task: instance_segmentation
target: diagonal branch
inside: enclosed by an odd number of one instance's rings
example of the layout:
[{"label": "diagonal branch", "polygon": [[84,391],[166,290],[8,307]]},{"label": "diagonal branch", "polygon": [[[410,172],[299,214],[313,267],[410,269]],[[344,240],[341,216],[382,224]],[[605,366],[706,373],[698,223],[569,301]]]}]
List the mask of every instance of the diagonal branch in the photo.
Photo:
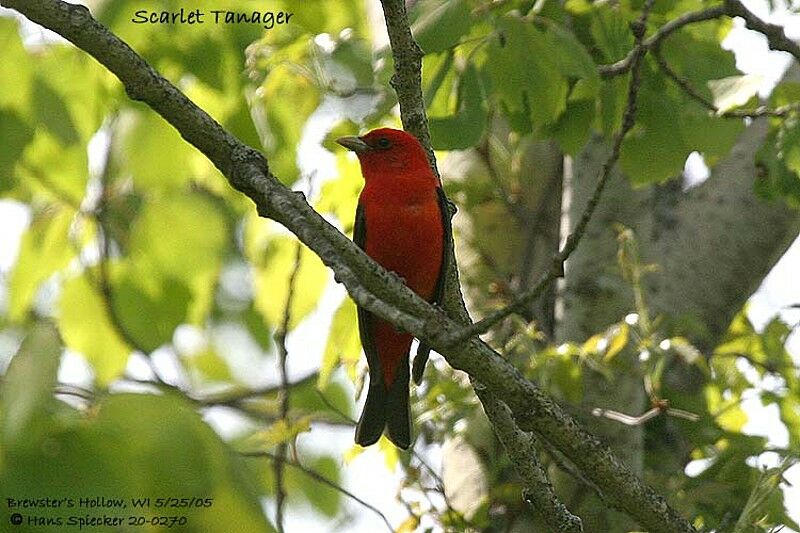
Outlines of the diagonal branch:
[{"label": "diagonal branch", "polygon": [[679,87],[681,88],[686,95],[714,114],[724,118],[750,118],[752,119],[765,116],[776,117],[785,117],[800,110],[800,103],[794,103],[788,104],[772,109],[765,106],[760,106],[754,109],[748,110],[735,109],[722,112],[709,100],[696,89],[691,84],[688,80],[673,70],[661,53],[660,46],[657,46],[652,49],[653,56],[663,73]]},{"label": "diagonal branch", "polygon": [[644,528],[656,532],[693,532],[694,528],[659,495],[637,477],[594,437],[581,428],[544,393],[483,342],[474,338],[454,347],[445,342],[462,326],[427,303],[369,258],[345,236],[316,213],[300,195],[288,190],[271,174],[262,155],[242,144],[152,68],[126,44],[93,19],[85,7],[54,0],[0,0],[2,5],[16,9],[33,21],[55,31],[95,57],[119,78],[132,98],[145,102],[177,129],[184,138],[207,156],[228,179],[232,186],[253,200],[260,215],[271,218],[284,225],[323,260],[359,305],[429,343],[455,368],[469,373],[509,407],[522,430],[535,432],[545,441],[558,449],[598,487],[612,504],[624,510]]},{"label": "diagonal branch", "polygon": [[[668,22],[662,26],[651,36],[643,41],[642,46],[645,49],[650,49],[657,46],[670,35],[684,26],[695,23],[716,19],[726,14],[726,10],[724,6],[716,6],[711,8],[690,12],[680,16]],[[622,59],[614,63],[607,65],[601,65],[598,70],[601,77],[606,78],[611,78],[625,73],[631,70],[635,55],[637,55],[636,48],[634,48]]]},{"label": "diagonal branch", "polygon": [[745,22],[746,27],[751,30],[761,33],[767,38],[770,49],[787,52],[794,56],[795,60],[800,62],[800,45],[786,36],[783,27],[763,21],[745,7],[743,3],[739,0],[725,0],[724,5],[727,15],[731,17],[741,17]]},{"label": "diagonal branch", "polygon": [[522,431],[516,426],[510,410],[505,404],[488,394],[484,386],[473,381],[473,387],[482,404],[488,418],[495,432],[524,483],[524,497],[539,513],[550,531],[568,533],[578,533],[583,531],[582,522],[577,516],[573,515],[557,497],[544,469],[538,458],[534,437],[530,434]]},{"label": "diagonal branch", "polygon": [[[797,61],[800,61],[800,45],[788,38],[781,26],[763,21],[745,7],[741,0],[725,0],[724,4],[684,14],[668,22],[659,28],[652,36],[645,40],[643,44],[646,49],[652,49],[658,47],[665,38],[686,25],[715,19],[725,15],[732,17],[741,17],[745,22],[747,28],[762,34],[767,38],[770,49],[784,51],[793,55]],[[628,72],[631,68],[634,51],[632,50],[627,56],[617,62],[599,67],[599,74],[604,78],[611,78]]]}]

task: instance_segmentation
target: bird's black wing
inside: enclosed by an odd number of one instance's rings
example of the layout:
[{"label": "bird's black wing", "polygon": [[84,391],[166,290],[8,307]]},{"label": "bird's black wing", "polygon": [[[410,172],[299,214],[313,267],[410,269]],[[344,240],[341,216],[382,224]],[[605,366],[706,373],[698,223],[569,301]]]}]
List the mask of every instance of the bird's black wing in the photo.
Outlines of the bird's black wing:
[{"label": "bird's black wing", "polygon": [[[373,336],[371,324],[373,320],[373,316],[369,311],[357,306],[358,325],[361,343],[367,358],[370,376],[370,384],[382,384],[383,378],[380,361]],[[353,242],[363,250],[366,250],[366,240],[367,226],[364,206],[359,204],[356,211],[353,234]]]},{"label": "bird's black wing", "polygon": [[[357,310],[359,333],[362,346],[367,358],[369,370],[369,385],[363,410],[356,427],[355,438],[356,443],[362,446],[368,446],[375,443],[380,437],[386,427],[387,413],[387,400],[389,395],[384,385],[383,373],[373,334],[373,326],[374,316],[368,311],[359,306]],[[365,251],[367,226],[364,207],[359,203],[356,213],[353,235],[353,240],[361,249]],[[406,422],[409,437],[399,443],[402,447],[407,448],[410,442],[410,424]],[[406,421],[411,419],[406,415]],[[408,396],[407,389],[404,396]],[[408,403],[406,399],[406,413]]]},{"label": "bird's black wing", "polygon": [[[441,264],[438,280],[436,284],[431,302],[438,305],[442,303],[449,261],[451,255],[452,239],[452,233],[451,220],[449,208],[449,202],[442,188],[438,186],[437,191],[438,201],[441,217],[443,232],[443,240]],[[416,384],[420,383],[422,379],[424,371],[431,349],[427,343],[420,341],[413,364],[412,375],[413,379]]]}]

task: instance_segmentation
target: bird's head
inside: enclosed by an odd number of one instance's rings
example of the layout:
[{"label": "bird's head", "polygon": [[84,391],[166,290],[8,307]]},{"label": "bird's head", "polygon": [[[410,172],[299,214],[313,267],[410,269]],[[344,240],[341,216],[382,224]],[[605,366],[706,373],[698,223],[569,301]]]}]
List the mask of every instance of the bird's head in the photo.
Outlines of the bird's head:
[{"label": "bird's head", "polygon": [[362,136],[349,136],[336,139],[337,143],[356,153],[361,165],[362,172],[366,181],[378,176],[408,176],[433,175],[425,151],[417,139],[412,135],[404,131],[388,128],[381,128],[372,131]]}]

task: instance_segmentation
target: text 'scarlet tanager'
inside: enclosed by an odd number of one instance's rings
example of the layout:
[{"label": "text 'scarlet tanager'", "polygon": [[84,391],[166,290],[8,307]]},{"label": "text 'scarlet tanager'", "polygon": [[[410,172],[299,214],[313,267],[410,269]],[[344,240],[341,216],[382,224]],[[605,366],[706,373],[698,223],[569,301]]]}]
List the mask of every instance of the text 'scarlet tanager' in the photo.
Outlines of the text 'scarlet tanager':
[{"label": "text 'scarlet tanager'", "polygon": [[[447,201],[437,177],[431,169],[424,150],[415,137],[402,131],[382,127],[360,137],[351,136],[338,139],[338,143],[355,152],[360,162],[365,185],[360,195],[355,220],[353,239],[371,258],[388,270],[394,272],[414,291],[429,302],[440,303],[443,292],[445,268],[450,240]],[[358,320],[361,342],[367,358],[370,380],[366,401],[356,429],[355,441],[364,447],[375,443],[386,429],[387,438],[403,450],[411,445],[411,429],[409,405],[409,354],[413,337],[359,307]],[[414,362],[414,381],[419,383],[431,348],[420,342]]]}]

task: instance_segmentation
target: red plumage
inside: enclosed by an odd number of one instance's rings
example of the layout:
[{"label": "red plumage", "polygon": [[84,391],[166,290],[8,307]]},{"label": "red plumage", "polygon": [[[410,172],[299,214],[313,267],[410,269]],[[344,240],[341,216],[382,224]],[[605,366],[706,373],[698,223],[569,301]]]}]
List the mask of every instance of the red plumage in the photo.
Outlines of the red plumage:
[{"label": "red plumage", "polygon": [[[402,131],[382,127],[361,137],[344,137],[337,142],[357,153],[366,185],[360,195],[354,230],[354,240],[371,257],[385,268],[396,273],[413,290],[428,301],[439,303],[442,295],[446,248],[449,243],[449,221],[446,201],[438,179],[431,169],[424,150],[415,137]],[[370,385],[366,402],[356,433],[356,442],[365,446],[375,442],[385,428],[388,437],[399,447],[406,448],[410,445],[411,433],[408,405],[409,353],[413,337],[359,308],[359,323],[360,335],[370,368]],[[415,367],[415,381],[419,378],[430,348],[422,345],[418,351]]]}]

